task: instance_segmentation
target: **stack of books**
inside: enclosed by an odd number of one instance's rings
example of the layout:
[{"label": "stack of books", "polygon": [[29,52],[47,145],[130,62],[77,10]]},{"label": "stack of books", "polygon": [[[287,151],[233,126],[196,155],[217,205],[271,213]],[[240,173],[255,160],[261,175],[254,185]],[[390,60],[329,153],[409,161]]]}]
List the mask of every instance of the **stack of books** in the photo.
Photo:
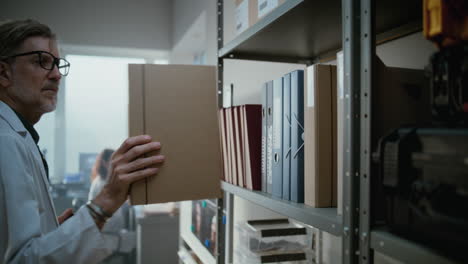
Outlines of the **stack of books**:
[{"label": "stack of books", "polygon": [[222,145],[224,180],[229,183],[252,190],[261,190],[261,132],[261,116],[262,114],[261,105],[244,105],[228,108],[224,108],[219,111],[220,119],[220,125]]}]

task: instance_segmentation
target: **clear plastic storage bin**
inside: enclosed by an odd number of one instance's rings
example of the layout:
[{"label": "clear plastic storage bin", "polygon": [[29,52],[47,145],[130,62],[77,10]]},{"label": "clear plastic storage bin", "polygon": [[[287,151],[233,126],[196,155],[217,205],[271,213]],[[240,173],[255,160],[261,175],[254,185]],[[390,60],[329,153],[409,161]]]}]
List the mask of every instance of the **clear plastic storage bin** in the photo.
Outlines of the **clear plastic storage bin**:
[{"label": "clear plastic storage bin", "polygon": [[276,252],[272,252],[254,253],[249,251],[241,250],[235,252],[234,264],[247,264],[270,263],[278,263],[285,264],[289,263],[294,264],[306,264],[315,263],[313,259],[313,251],[304,251]]},{"label": "clear plastic storage bin", "polygon": [[272,220],[253,220],[236,226],[240,236],[239,250],[255,253],[276,252],[297,251],[312,250],[312,237],[311,230],[299,224],[291,222],[287,219],[274,219]]}]

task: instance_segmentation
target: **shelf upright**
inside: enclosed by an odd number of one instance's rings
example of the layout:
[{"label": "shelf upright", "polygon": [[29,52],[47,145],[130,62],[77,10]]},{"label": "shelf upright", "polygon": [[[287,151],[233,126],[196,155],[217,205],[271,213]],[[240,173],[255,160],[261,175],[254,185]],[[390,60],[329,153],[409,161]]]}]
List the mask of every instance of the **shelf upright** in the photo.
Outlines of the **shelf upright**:
[{"label": "shelf upright", "polygon": [[359,212],[360,164],[361,118],[361,73],[360,69],[361,65],[361,0],[342,0],[342,43],[344,59],[344,69],[345,111],[346,115],[344,128],[345,128],[344,150],[345,149],[344,161],[345,175],[342,175],[343,179],[343,232],[342,247],[343,251],[342,256],[344,264],[350,264],[359,263]]},{"label": "shelf upright", "polygon": [[224,196],[226,200],[226,209],[225,207],[226,215],[225,236],[226,241],[225,246],[225,263],[229,264],[234,262],[233,261],[233,236],[234,224],[233,220],[234,200],[234,196],[233,194],[228,192],[224,192]]},{"label": "shelf upright", "polygon": [[[224,67],[223,59],[219,55],[219,50],[223,45],[223,29],[224,25],[223,20],[223,0],[217,0],[217,49],[218,57],[217,59],[218,63],[217,68],[217,81],[218,107],[220,110],[223,106],[223,74]],[[229,231],[223,222],[223,208],[224,210],[223,198],[219,198],[221,199],[217,199],[217,214],[216,251],[216,256],[215,256],[217,264],[224,264],[226,260],[228,263],[232,263],[225,259],[226,253],[226,244],[225,246],[226,240],[229,244],[231,243],[230,238],[226,239],[226,230],[229,234]],[[227,212],[226,218],[227,217],[231,216],[231,212]]]},{"label": "shelf upright", "polygon": [[360,184],[359,193],[359,235],[360,239],[359,248],[359,256],[361,264],[373,263],[373,255],[370,249],[370,228],[371,224],[370,217],[370,197],[371,193],[370,186],[370,177],[371,133],[371,94],[373,82],[373,62],[375,58],[375,34],[374,30],[375,20],[375,12],[374,1],[370,0],[361,0],[360,17],[361,18],[360,25],[361,29],[360,32],[361,48],[360,52],[361,60],[360,75],[361,83],[360,85],[361,89],[358,95],[360,99],[360,147],[359,151],[360,163],[359,180]]},{"label": "shelf upright", "polygon": [[216,253],[215,257],[216,261],[217,264],[224,264],[225,248],[225,228],[223,218],[223,198],[219,198],[218,200],[217,198],[217,210],[216,214],[217,222],[216,242],[217,240],[216,247]]},{"label": "shelf upright", "polygon": [[217,0],[217,63],[218,61],[217,68],[217,73],[218,101],[218,108],[222,109],[223,105],[223,80],[224,62],[223,58],[220,57],[220,49],[223,47],[224,43],[223,44],[224,38],[224,20],[223,22],[224,17],[223,15],[224,9],[223,0]]}]

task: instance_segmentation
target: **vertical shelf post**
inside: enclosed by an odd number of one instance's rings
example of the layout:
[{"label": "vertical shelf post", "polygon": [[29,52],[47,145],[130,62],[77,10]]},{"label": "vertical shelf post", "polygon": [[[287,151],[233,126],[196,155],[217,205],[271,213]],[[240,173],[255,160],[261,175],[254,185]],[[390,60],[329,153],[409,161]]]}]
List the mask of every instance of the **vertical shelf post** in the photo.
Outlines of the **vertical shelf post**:
[{"label": "vertical shelf post", "polygon": [[232,193],[224,192],[225,193],[226,201],[226,217],[225,236],[226,240],[225,247],[225,263],[229,264],[234,262],[233,261],[233,237],[234,223],[233,221],[234,217],[233,213],[234,209],[234,196]]},{"label": "vertical shelf post", "polygon": [[[217,82],[218,108],[223,108],[223,60],[219,56],[219,51],[223,44],[223,0],[217,0],[217,62],[218,60],[217,69]],[[223,197],[217,200],[217,227],[216,238],[217,242],[216,245],[216,264],[225,264],[225,255],[226,230],[225,226],[223,222],[223,214],[224,204]]]},{"label": "vertical shelf post", "polygon": [[345,151],[344,160],[345,175],[341,175],[343,179],[343,240],[342,238],[343,260],[343,264],[350,264],[359,263],[359,203],[360,155],[360,109],[360,95],[361,77],[360,73],[361,59],[361,19],[360,15],[361,5],[361,0],[342,0],[342,20],[343,30],[342,43],[344,59],[344,67],[345,115],[344,133],[345,137],[344,142],[344,147]]},{"label": "vertical shelf post", "polygon": [[216,217],[217,215],[216,238],[216,252],[215,256],[216,262],[218,264],[224,264],[225,258],[225,228],[223,218],[223,202],[224,204],[223,198],[219,198],[218,200],[217,198],[217,210]]},{"label": "vertical shelf post", "polygon": [[217,73],[218,101],[218,107],[221,108],[223,107],[223,79],[224,61],[219,55],[219,51],[224,45],[224,33],[223,26],[224,28],[223,14],[224,12],[223,7],[224,9],[223,1],[225,0],[217,0],[217,63],[218,61],[217,68]]},{"label": "vertical shelf post", "polygon": [[360,97],[361,109],[360,118],[361,116],[360,147],[360,174],[359,230],[360,244],[359,248],[360,262],[364,264],[373,263],[373,255],[370,249],[371,203],[370,205],[371,193],[370,182],[371,172],[370,157],[372,152],[371,145],[371,94],[373,82],[373,61],[375,57],[375,36],[374,32],[375,18],[375,14],[374,1],[370,0],[361,0],[361,6],[360,13],[361,21],[361,30],[360,34],[361,44],[361,68],[360,66],[361,86]]}]

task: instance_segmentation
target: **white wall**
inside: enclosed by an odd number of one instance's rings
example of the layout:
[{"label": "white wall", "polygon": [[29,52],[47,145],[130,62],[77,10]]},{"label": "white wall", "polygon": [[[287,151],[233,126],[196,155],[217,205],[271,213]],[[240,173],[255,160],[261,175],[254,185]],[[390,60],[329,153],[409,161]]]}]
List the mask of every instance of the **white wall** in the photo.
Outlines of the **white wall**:
[{"label": "white wall", "polygon": [[57,33],[62,42],[68,44],[113,47],[124,47],[145,49],[168,50],[172,48],[172,0],[141,0],[132,2],[123,0],[103,0],[95,1],[91,0],[71,1],[49,0],[38,1],[18,0],[2,0],[0,11],[0,20],[32,18],[47,24]]},{"label": "white wall", "polygon": [[398,67],[416,69],[423,69],[429,62],[430,55],[436,51],[436,48],[431,41],[427,41],[423,36],[421,31],[400,39],[382,44],[375,49],[377,54],[387,66],[394,67]]},{"label": "white wall", "polygon": [[234,105],[249,104],[261,104],[261,87],[267,81],[276,79],[292,71],[299,69],[305,69],[305,65],[299,64],[276,63],[255,61],[237,60],[226,59],[224,62],[224,87],[223,92],[228,99],[229,97],[230,85],[234,84]]},{"label": "white wall", "polygon": [[217,62],[217,42],[216,27],[217,23],[216,6],[216,0],[200,0],[196,1],[188,0],[175,0],[173,12],[173,47],[171,53],[171,63],[176,64],[193,64],[193,59],[195,55],[202,53],[206,53],[206,64],[214,66]]},{"label": "white wall", "polygon": [[200,14],[207,10],[207,5],[211,5],[216,1],[210,0],[199,0],[195,1],[191,0],[173,0],[173,16],[172,41],[174,45],[181,41],[181,40],[186,34],[188,30],[194,22],[198,18]]}]

